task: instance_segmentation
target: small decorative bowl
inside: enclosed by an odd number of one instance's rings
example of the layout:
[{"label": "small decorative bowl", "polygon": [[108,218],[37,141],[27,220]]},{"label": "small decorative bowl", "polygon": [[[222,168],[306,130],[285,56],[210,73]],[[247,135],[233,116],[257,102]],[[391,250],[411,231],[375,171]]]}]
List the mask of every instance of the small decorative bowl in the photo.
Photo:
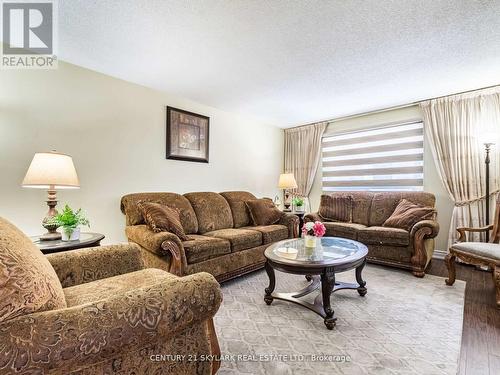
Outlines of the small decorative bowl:
[{"label": "small decorative bowl", "polygon": [[275,250],[276,254],[284,258],[291,259],[296,259],[298,252],[299,251],[295,248],[289,247],[282,247]]}]

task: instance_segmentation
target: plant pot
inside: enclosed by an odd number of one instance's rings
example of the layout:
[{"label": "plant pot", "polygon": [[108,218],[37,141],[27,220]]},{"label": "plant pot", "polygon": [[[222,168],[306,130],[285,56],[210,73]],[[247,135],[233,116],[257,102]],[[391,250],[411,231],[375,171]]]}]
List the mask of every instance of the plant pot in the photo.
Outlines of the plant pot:
[{"label": "plant pot", "polygon": [[79,227],[72,229],[74,228],[64,228],[63,226],[61,236],[62,234],[62,241],[76,241],[80,239],[80,229]]},{"label": "plant pot", "polygon": [[296,212],[304,212],[304,207],[303,205],[301,206],[296,206],[295,209]]},{"label": "plant pot", "polygon": [[308,248],[315,248],[316,246],[317,237],[309,235],[306,235],[304,239],[305,243],[305,247]]}]

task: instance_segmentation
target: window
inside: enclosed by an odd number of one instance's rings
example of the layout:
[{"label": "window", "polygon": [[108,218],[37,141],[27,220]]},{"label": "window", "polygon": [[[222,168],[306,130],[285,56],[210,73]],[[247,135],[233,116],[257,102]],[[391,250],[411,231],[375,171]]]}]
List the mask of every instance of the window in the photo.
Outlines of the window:
[{"label": "window", "polygon": [[374,129],[338,134],[324,134],[322,141],[322,181],[323,191],[423,191],[423,122],[411,122]]}]

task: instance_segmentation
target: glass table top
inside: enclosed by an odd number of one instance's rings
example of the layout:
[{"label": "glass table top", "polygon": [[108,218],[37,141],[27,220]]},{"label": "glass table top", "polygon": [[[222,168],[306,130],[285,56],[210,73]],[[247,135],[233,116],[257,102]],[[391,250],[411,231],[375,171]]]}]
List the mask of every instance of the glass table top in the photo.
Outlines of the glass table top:
[{"label": "glass table top", "polygon": [[307,248],[304,238],[291,239],[278,242],[272,245],[266,249],[265,254],[267,258],[280,263],[290,264],[315,265],[336,265],[355,261],[365,257],[368,253],[367,247],[361,243],[353,240],[335,237],[322,237],[316,239],[316,246],[313,248]]}]

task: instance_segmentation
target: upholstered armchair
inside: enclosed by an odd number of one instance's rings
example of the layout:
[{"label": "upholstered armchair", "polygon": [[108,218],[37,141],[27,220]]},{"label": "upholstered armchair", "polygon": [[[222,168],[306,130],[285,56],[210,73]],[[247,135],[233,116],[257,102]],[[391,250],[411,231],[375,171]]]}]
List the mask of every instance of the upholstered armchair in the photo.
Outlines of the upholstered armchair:
[{"label": "upholstered armchair", "polygon": [[[485,266],[492,270],[493,280],[496,290],[496,305],[500,310],[500,216],[500,193],[497,197],[496,208],[494,219],[494,224],[479,228],[457,228],[459,235],[458,243],[452,245],[445,259],[449,274],[449,278],[445,280],[446,284],[450,286],[454,284],[456,278],[455,259],[458,258],[466,263],[478,266]],[[489,242],[467,242],[467,233],[490,233]]]},{"label": "upholstered armchair", "polygon": [[[144,269],[140,248],[132,243],[84,249],[44,256],[20,230],[0,217],[0,374],[132,374],[209,374],[216,371],[218,362],[189,362],[188,357],[220,353],[214,330],[212,319],[219,307],[222,298],[219,285],[212,275],[202,273],[181,277],[156,269]],[[186,356],[184,361],[164,356],[168,354]]]}]

